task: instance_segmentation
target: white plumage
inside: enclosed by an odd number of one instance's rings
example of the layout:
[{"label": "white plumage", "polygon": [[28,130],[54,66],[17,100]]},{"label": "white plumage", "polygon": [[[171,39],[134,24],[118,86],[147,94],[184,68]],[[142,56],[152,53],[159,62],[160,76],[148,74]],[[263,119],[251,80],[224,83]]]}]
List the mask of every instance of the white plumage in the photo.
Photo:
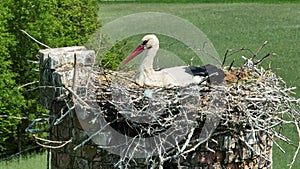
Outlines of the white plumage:
[{"label": "white plumage", "polygon": [[[132,59],[143,51],[145,52],[136,74],[135,80],[139,85],[144,86],[144,85],[151,86],[161,87],[168,86],[186,86],[193,83],[198,83],[203,80],[203,76],[207,76],[212,73],[217,73],[217,77],[224,78],[224,73],[219,69],[215,66],[209,65],[198,67],[182,66],[167,68],[157,71],[153,70],[153,62],[157,52],[159,48],[159,41],[155,34],[151,34],[143,37],[142,40],[142,44],[138,46],[126,60],[121,64],[124,65]],[[207,70],[211,69],[211,71]],[[220,79],[217,80],[220,81]]]}]

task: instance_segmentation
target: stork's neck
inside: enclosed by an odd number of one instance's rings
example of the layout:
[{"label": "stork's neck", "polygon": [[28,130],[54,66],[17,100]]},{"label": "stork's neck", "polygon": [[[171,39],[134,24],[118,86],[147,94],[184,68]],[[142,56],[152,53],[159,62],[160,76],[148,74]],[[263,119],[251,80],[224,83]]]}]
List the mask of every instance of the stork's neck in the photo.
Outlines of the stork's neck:
[{"label": "stork's neck", "polygon": [[151,48],[146,50],[143,57],[137,73],[136,76],[136,82],[141,85],[148,84],[148,85],[153,83],[152,81],[154,76],[156,73],[153,68],[153,64],[154,58],[157,52],[158,48]]},{"label": "stork's neck", "polygon": [[154,57],[155,57],[158,50],[158,46],[157,48],[153,47],[151,48],[146,50],[141,62],[140,66],[139,67],[139,72],[141,73],[147,71],[154,71],[153,67]]}]

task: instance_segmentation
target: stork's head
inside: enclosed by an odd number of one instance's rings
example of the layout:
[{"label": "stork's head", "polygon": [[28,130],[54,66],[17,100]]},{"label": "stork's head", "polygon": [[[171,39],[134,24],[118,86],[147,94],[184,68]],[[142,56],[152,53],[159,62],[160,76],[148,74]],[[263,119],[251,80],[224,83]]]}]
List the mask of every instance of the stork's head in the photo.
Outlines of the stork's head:
[{"label": "stork's head", "polygon": [[141,45],[144,46],[144,49],[156,48],[157,50],[159,47],[159,41],[157,37],[155,36],[157,35],[152,34],[148,34],[150,35],[147,35],[142,38],[142,42]]},{"label": "stork's head", "polygon": [[124,65],[134,58],[136,56],[142,52],[143,50],[147,50],[151,49],[158,50],[159,46],[159,41],[155,34],[150,34],[145,36],[142,39],[142,41],[140,45],[127,57],[125,61],[122,62],[122,65]]}]

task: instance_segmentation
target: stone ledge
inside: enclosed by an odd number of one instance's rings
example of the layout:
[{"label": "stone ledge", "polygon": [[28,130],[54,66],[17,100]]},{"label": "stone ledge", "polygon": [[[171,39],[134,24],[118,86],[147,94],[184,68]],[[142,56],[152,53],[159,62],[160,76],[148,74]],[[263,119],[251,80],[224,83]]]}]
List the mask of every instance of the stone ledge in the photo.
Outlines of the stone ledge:
[{"label": "stone ledge", "polygon": [[[84,46],[75,46],[73,47],[57,48],[41,50],[39,51],[40,63],[40,74],[39,78],[40,88],[40,96],[42,105],[47,109],[51,109],[51,104],[52,106],[54,100],[55,100],[62,95],[69,93],[62,87],[64,86],[68,87],[72,87],[74,78],[74,75],[78,76],[82,77],[81,73],[85,73],[92,69],[92,65],[94,64],[95,60],[95,51],[91,50],[87,50]],[[84,71],[78,71],[76,75],[74,73],[75,67],[79,69],[86,70]]]}]

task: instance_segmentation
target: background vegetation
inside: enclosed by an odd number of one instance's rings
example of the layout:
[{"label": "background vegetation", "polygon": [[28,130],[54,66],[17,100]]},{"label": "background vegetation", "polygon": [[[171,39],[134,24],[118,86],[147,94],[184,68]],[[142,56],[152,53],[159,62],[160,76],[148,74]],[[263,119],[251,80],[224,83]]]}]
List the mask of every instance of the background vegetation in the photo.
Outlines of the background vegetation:
[{"label": "background vegetation", "polygon": [[99,0],[99,2],[106,3],[104,2],[115,3],[154,3],[261,3],[268,4],[273,3],[271,4],[286,3],[299,3],[300,1],[300,0]]},{"label": "background vegetation", "polygon": [[45,152],[41,153],[37,153],[29,155],[23,155],[17,158],[14,158],[11,160],[3,162],[0,162],[0,169],[46,169],[47,159],[47,153]]},{"label": "background vegetation", "polygon": [[58,47],[78,45],[83,45],[98,26],[97,15],[98,6],[94,0],[64,0],[60,1],[52,0],[8,0],[0,2],[0,73],[0,116],[0,157],[4,157],[30,147],[34,141],[28,134],[24,133],[27,126],[34,118],[41,117],[45,111],[39,104],[39,94],[37,89],[38,83],[18,89],[18,87],[28,83],[38,81],[38,72],[35,73],[34,69],[38,69],[38,64],[32,63],[39,60],[38,55],[38,50],[44,48],[33,41],[20,30],[24,30],[40,41],[51,47]]}]

